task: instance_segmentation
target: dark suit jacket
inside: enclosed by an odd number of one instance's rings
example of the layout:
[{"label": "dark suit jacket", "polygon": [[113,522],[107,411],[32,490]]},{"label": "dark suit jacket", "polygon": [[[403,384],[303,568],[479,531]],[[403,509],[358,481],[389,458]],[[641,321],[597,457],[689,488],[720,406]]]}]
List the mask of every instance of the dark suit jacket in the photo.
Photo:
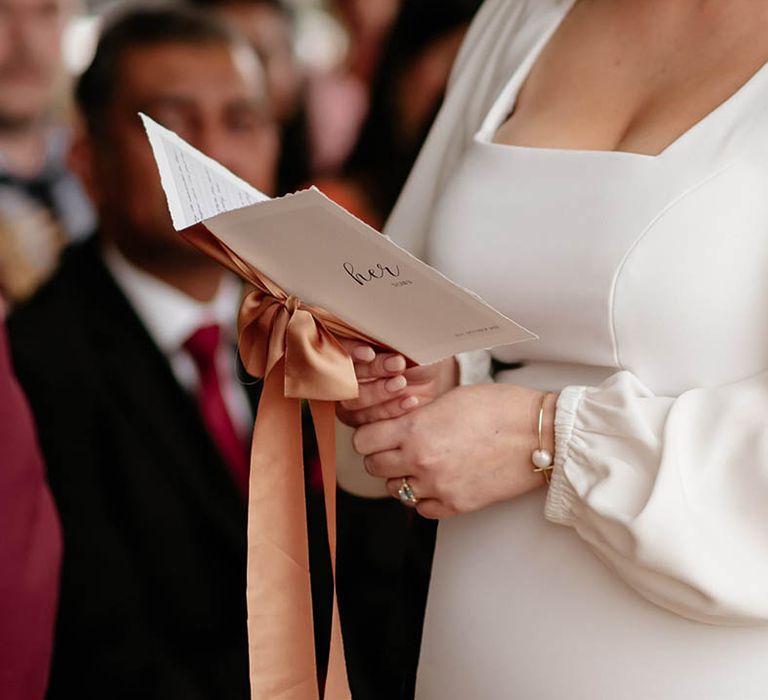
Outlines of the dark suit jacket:
[{"label": "dark suit jacket", "polygon": [[60,604],[49,698],[160,700],[245,700],[248,696],[245,591],[246,507],[204,426],[193,399],[178,385],[167,361],[154,344],[101,261],[94,239],[67,252],[59,271],[31,302],[17,311],[8,323],[15,365],[35,414],[51,487],[60,512],[65,542]]}]

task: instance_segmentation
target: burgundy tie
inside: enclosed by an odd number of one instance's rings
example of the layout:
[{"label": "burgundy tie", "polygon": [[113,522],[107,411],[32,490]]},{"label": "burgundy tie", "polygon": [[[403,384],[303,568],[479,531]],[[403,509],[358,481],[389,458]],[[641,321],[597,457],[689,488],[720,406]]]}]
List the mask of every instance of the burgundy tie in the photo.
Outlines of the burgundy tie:
[{"label": "burgundy tie", "polygon": [[198,404],[207,429],[225,461],[229,467],[236,484],[243,494],[247,497],[249,468],[246,449],[235,428],[224,401],[216,363],[216,355],[220,339],[220,328],[217,324],[199,328],[183,345],[196,364],[200,380],[198,392]]}]

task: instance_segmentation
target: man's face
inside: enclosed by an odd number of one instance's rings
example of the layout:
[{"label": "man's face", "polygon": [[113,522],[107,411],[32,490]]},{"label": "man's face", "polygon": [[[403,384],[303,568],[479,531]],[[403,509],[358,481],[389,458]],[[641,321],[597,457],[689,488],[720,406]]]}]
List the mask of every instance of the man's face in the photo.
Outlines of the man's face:
[{"label": "man's face", "polygon": [[116,83],[116,93],[106,115],[103,135],[91,138],[91,190],[101,216],[104,232],[133,260],[171,260],[176,263],[199,260],[199,255],[173,229],[156,167],[146,135],[137,113],[144,112],[260,190],[272,194],[278,147],[277,130],[268,109],[258,64],[250,51],[216,43],[198,45],[170,43],[132,49],[122,56]]},{"label": "man's face", "polygon": [[0,0],[0,126],[23,126],[38,119],[45,114],[53,102],[61,67],[61,38],[66,15],[67,0]]}]

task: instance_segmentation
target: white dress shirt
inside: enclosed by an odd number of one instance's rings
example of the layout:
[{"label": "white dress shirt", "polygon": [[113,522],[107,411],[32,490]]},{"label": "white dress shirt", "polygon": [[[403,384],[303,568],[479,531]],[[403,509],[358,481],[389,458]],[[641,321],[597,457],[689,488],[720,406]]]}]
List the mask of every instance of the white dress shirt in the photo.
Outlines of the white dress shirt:
[{"label": "white dress shirt", "polygon": [[247,437],[253,427],[253,414],[242,383],[255,380],[237,375],[236,346],[237,342],[236,319],[239,306],[241,289],[239,282],[229,274],[224,277],[214,298],[208,302],[199,302],[179,290],[133,265],[113,245],[106,245],[102,251],[106,265],[156,345],[167,358],[174,374],[180,385],[194,395],[199,385],[199,376],[195,363],[184,347],[184,343],[195,331],[204,326],[218,324],[221,328],[222,342],[216,360],[223,397],[236,429],[241,436]]}]

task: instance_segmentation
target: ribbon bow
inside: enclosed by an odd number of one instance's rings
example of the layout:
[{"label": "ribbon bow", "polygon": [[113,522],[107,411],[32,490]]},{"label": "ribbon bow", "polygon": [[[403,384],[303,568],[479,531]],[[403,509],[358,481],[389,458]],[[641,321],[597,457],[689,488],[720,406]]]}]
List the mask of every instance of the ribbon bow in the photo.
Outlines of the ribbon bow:
[{"label": "ribbon bow", "polygon": [[285,360],[284,375],[284,396],[290,398],[336,401],[358,397],[358,389],[352,361],[331,330],[349,337],[356,335],[351,329],[344,328],[322,309],[305,305],[293,296],[286,296],[282,290],[266,290],[259,286],[243,300],[238,321],[240,351],[244,366],[252,376],[267,377],[281,360]]},{"label": "ribbon bow", "polygon": [[249,374],[265,379],[252,441],[248,507],[247,599],[251,694],[252,700],[318,700],[311,599],[301,426],[301,399],[309,399],[320,454],[328,534],[334,584],[330,650],[324,700],[348,700],[351,696],[347,679],[335,585],[336,522],[335,401],[358,397],[358,388],[352,360],[335,335],[373,342],[324,310],[304,304],[257,271],[201,225],[181,232],[194,245],[255,287],[243,300],[238,319],[240,355]]}]

